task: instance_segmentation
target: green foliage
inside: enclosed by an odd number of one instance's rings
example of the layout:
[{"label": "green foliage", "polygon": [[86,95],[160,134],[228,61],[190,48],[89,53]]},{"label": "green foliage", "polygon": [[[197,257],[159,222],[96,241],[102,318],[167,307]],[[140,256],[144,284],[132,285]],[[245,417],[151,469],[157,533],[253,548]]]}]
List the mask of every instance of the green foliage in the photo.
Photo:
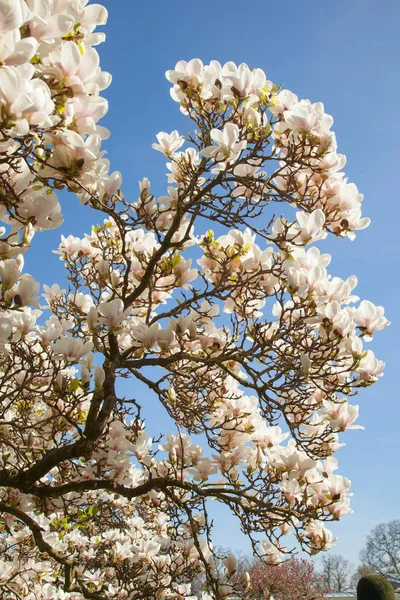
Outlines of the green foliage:
[{"label": "green foliage", "polygon": [[365,576],[360,579],[357,586],[357,600],[395,600],[395,596],[393,587],[385,577],[378,575],[368,575],[370,576]]}]

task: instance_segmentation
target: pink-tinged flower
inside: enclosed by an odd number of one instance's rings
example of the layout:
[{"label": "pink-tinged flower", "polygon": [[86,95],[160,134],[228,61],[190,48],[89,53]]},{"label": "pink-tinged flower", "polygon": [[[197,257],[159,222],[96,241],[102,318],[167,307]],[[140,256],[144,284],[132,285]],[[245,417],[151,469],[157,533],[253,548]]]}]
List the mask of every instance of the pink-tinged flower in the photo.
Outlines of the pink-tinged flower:
[{"label": "pink-tinged flower", "polygon": [[144,177],[139,183],[139,188],[141,196],[143,196],[145,197],[149,195],[151,185],[149,179],[146,177]]},{"label": "pink-tinged flower", "polygon": [[380,306],[376,306],[371,302],[363,300],[355,313],[355,320],[358,322],[364,338],[368,341],[372,339],[373,331],[378,331],[383,329],[390,325],[390,323],[384,316],[384,308]]},{"label": "pink-tinged flower", "polygon": [[42,314],[41,311],[33,310],[29,307],[25,307],[23,311],[15,311],[12,317],[12,324],[22,335],[26,335],[33,330],[36,323],[37,318]]},{"label": "pink-tinged flower", "polygon": [[309,457],[303,452],[298,450],[293,439],[290,439],[286,447],[276,446],[272,447],[268,452],[269,459],[272,466],[280,470],[285,471],[293,476],[304,476],[306,472],[312,469],[316,466],[317,462]]},{"label": "pink-tinged flower", "polygon": [[122,176],[119,171],[115,171],[110,175],[104,175],[99,181],[97,188],[100,195],[102,198],[105,194],[106,197],[110,197],[117,192],[120,188],[122,184]]},{"label": "pink-tinged flower", "polygon": [[21,201],[19,207],[18,213],[21,219],[25,222],[33,221],[36,232],[37,231],[54,229],[63,223],[63,217],[61,213],[61,208],[55,193],[49,193],[49,188],[43,188],[40,192],[30,187],[21,196]]},{"label": "pink-tinged flower", "polygon": [[133,447],[133,451],[138,460],[142,460],[149,452],[151,448],[152,444],[152,440],[145,431],[141,431],[138,436]]},{"label": "pink-tinged flower", "polygon": [[315,318],[323,323],[323,327],[326,328],[324,321],[329,321],[333,334],[343,337],[350,335],[354,330],[355,326],[354,319],[354,315],[355,309],[349,307],[341,308],[340,304],[336,301],[333,301],[318,310],[319,316]]},{"label": "pink-tinged flower", "polygon": [[98,134],[103,140],[108,138],[110,134],[108,129],[96,123],[108,112],[108,103],[106,99],[98,96],[94,96],[82,95],[74,98],[73,102],[67,103],[63,115],[65,118],[65,123],[69,126],[73,123],[77,130],[82,134]]},{"label": "pink-tinged flower", "polygon": [[9,126],[17,126],[17,134],[26,134],[29,130],[29,124],[46,126],[51,125],[50,116],[54,109],[54,104],[51,98],[50,90],[45,82],[40,79],[34,79],[34,70],[33,65],[26,63],[16,67],[12,67],[5,66],[0,69],[0,105],[2,112],[10,122]]},{"label": "pink-tinged flower", "polygon": [[133,544],[131,548],[132,548],[133,557],[132,560],[134,563],[138,562],[142,560],[146,560],[157,555],[161,549],[161,545],[155,541],[140,539],[137,544]]},{"label": "pink-tinged flower", "polygon": [[339,403],[327,400],[323,400],[326,418],[334,430],[344,431],[348,429],[365,429],[361,426],[352,424],[357,420],[359,413],[359,405],[350,405],[347,401]]},{"label": "pink-tinged flower", "polygon": [[284,112],[284,121],[281,126],[284,129],[289,126],[294,132],[308,132],[323,133],[329,130],[333,123],[333,118],[324,112],[324,105],[320,102],[312,104],[309,100],[302,100]]},{"label": "pink-tinged flower", "polygon": [[276,446],[280,444],[289,437],[289,433],[283,433],[280,426],[265,426],[259,428],[252,437],[252,440],[263,450]]},{"label": "pink-tinged flower", "polygon": [[142,345],[149,350],[157,344],[159,332],[160,332],[161,328],[159,323],[154,323],[150,326],[142,322],[140,322],[131,329],[131,333],[132,337],[136,340],[135,345]]},{"label": "pink-tinged flower", "polygon": [[68,179],[75,177],[82,179],[89,184],[95,183],[96,179],[99,162],[104,153],[100,150],[101,142],[100,136],[96,135],[90,135],[85,139],[78,133],[68,130],[54,137],[54,149],[52,155],[47,164],[42,171],[43,177],[64,177]]},{"label": "pink-tinged flower", "polygon": [[172,158],[172,162],[167,163],[167,167],[171,172],[168,176],[168,183],[179,183],[187,180],[189,171],[193,170],[200,162],[200,158],[195,148],[191,147],[184,151],[176,153]]},{"label": "pink-tinged flower", "polygon": [[206,158],[211,158],[218,162],[226,161],[233,162],[239,157],[241,152],[246,148],[247,144],[246,140],[239,141],[240,133],[238,126],[232,123],[227,123],[222,131],[215,129],[211,129],[211,139],[218,145],[214,146],[209,146],[201,150],[201,154]]},{"label": "pink-tinged flower", "polygon": [[93,306],[93,300],[91,294],[85,294],[81,292],[78,292],[74,295],[70,295],[70,300],[73,305],[81,312],[87,314]]},{"label": "pink-tinged flower", "polygon": [[180,136],[178,131],[174,130],[172,133],[168,134],[164,132],[161,132],[156,136],[159,143],[157,144],[152,144],[152,148],[157,150],[161,152],[166,156],[170,158],[172,154],[181,148],[184,142],[184,137]]},{"label": "pink-tinged flower", "polygon": [[50,53],[48,59],[45,59],[45,66],[50,74],[62,81],[64,86],[70,88],[75,96],[81,96],[85,97],[88,94],[97,94],[102,90],[108,87],[111,82],[111,76],[107,73],[100,70],[99,65],[99,56],[95,49],[90,47],[85,48],[85,52],[81,54],[77,45],[66,41],[61,48]]},{"label": "pink-tinged flower", "polygon": [[217,468],[214,462],[209,459],[210,458],[205,457],[193,467],[188,470],[192,474],[195,481],[205,481],[213,474],[217,473]]},{"label": "pink-tinged flower", "polygon": [[302,500],[304,493],[305,485],[300,485],[296,479],[285,479],[280,483],[280,487],[286,499],[291,505]]},{"label": "pink-tinged flower", "polygon": [[111,301],[100,303],[98,309],[102,316],[101,320],[104,324],[109,326],[113,328],[118,327],[125,318],[130,315],[132,309],[129,307],[126,309],[124,309],[124,305],[122,300],[118,298]]},{"label": "pink-tinged flower", "polygon": [[82,357],[89,353],[93,348],[93,342],[88,342],[84,343],[81,339],[77,338],[73,338],[68,336],[62,336],[56,343],[52,345],[53,350],[59,357],[63,358],[68,362],[75,362],[79,361]]},{"label": "pink-tinged flower", "polygon": [[365,217],[361,218],[361,204],[363,200],[363,194],[359,193],[356,185],[352,183],[348,183],[343,173],[334,173],[324,182],[322,187],[318,193],[321,197],[321,206],[326,214],[327,226],[337,234],[343,236],[345,235],[351,239],[355,238],[354,231],[366,228],[370,224],[370,219]]},{"label": "pink-tinged flower", "polygon": [[[108,17],[108,13],[107,9],[103,6],[99,4],[90,4],[84,8],[83,12],[79,18],[80,25],[88,32],[92,32],[96,26],[101,25],[106,25]],[[90,43],[94,45],[95,42],[91,40]]]},{"label": "pink-tinged flower", "polygon": [[133,554],[132,549],[132,545],[129,541],[122,543],[116,541],[113,545],[113,558],[117,564],[124,561],[128,559],[132,559]]},{"label": "pink-tinged flower", "polygon": [[360,376],[363,380],[369,383],[373,383],[384,374],[382,372],[386,363],[377,359],[376,358],[373,352],[369,350],[361,360],[357,369]]},{"label": "pink-tinged flower", "polygon": [[70,32],[74,25],[78,20],[79,14],[77,5],[69,7],[66,2],[55,2],[48,0],[27,0],[28,7],[32,12],[29,22],[29,26],[30,32],[37,40],[51,42],[56,38],[60,38]]},{"label": "pink-tinged flower", "polygon": [[312,521],[304,527],[305,533],[309,540],[310,544],[311,554],[315,554],[322,550],[329,550],[333,544],[336,539],[330,530],[326,529],[322,523],[318,521]]},{"label": "pink-tinged flower", "polygon": [[62,323],[59,320],[57,316],[53,315],[46,321],[46,325],[39,328],[39,332],[41,341],[44,346],[46,346],[52,342],[56,340],[63,334],[64,330]]},{"label": "pink-tinged flower", "polygon": [[270,541],[264,540],[261,544],[263,552],[263,558],[268,564],[277,565],[285,560],[285,556],[282,551],[282,550],[273,545]]},{"label": "pink-tinged flower", "polygon": [[192,259],[185,260],[181,257],[179,255],[175,255],[175,257],[179,257],[179,262],[173,267],[173,272],[176,278],[176,284],[187,289],[188,287],[188,283],[196,279],[198,275],[198,269],[189,269],[192,263]]}]

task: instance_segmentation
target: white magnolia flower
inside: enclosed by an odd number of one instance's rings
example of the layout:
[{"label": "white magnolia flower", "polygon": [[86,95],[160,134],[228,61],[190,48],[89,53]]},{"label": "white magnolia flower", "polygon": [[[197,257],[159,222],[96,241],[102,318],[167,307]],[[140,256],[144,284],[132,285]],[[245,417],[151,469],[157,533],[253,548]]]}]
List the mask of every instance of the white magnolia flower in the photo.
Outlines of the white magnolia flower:
[{"label": "white magnolia flower", "polygon": [[333,544],[336,539],[330,530],[326,529],[322,523],[318,521],[312,521],[304,527],[305,532],[310,541],[311,554],[315,554],[321,550],[329,550]]},{"label": "white magnolia flower", "polygon": [[122,300],[118,298],[108,302],[103,302],[99,304],[98,309],[102,317],[101,319],[103,323],[112,327],[118,327],[123,320],[131,313],[131,308],[124,309],[124,305]]},{"label": "white magnolia flower", "polygon": [[84,343],[81,339],[77,338],[73,338],[68,336],[62,336],[56,343],[52,345],[54,352],[58,355],[63,358],[68,362],[75,362],[79,361],[82,357],[89,353],[93,348],[93,342],[88,342]]},{"label": "white magnolia flower", "polygon": [[326,418],[329,422],[333,430],[345,431],[347,429],[365,429],[361,426],[352,424],[357,420],[359,412],[359,405],[350,405],[347,401],[339,403],[327,400],[323,400],[323,405],[325,410]]},{"label": "white magnolia flower", "polygon": [[229,573],[233,573],[236,571],[237,567],[237,559],[234,555],[230,555],[223,559],[223,563],[227,569]]},{"label": "white magnolia flower", "polygon": [[178,131],[174,130],[172,133],[168,134],[164,132],[161,132],[156,136],[159,143],[157,144],[152,144],[152,148],[157,150],[161,152],[169,158],[173,155],[172,154],[181,148],[184,142],[184,137],[180,136]]},{"label": "white magnolia flower", "polygon": [[11,575],[15,570],[16,566],[15,564],[10,562],[6,562],[0,559],[0,584],[5,584]]},{"label": "white magnolia flower", "polygon": [[0,34],[6,34],[11,31],[19,29],[27,20],[30,14],[30,12],[24,0],[0,0]]},{"label": "white magnolia flower", "polygon": [[[38,43],[36,39],[32,37],[29,37],[21,39],[21,35],[19,29],[15,29],[0,37],[0,64],[12,66],[20,65],[28,62],[32,59],[36,52],[38,47]],[[1,10],[1,0],[0,1],[0,12]]]},{"label": "white magnolia flower", "polygon": [[379,331],[390,325],[390,323],[384,316],[384,308],[380,306],[376,306],[371,302],[363,300],[360,304],[355,314],[355,319],[358,323],[364,335],[364,338],[368,341],[372,339],[372,336],[375,331]]},{"label": "white magnolia flower", "polygon": [[7,290],[13,287],[13,285],[17,282],[22,270],[24,262],[23,256],[21,255],[14,259],[8,259],[0,262],[0,275],[1,285],[3,290]]},{"label": "white magnolia flower", "polygon": [[205,158],[211,158],[215,160],[215,162],[234,162],[239,157],[241,152],[246,148],[247,144],[246,140],[239,141],[240,134],[239,127],[233,123],[227,123],[222,131],[216,129],[212,129],[210,134],[212,139],[216,144],[216,146],[208,146],[200,151]]}]

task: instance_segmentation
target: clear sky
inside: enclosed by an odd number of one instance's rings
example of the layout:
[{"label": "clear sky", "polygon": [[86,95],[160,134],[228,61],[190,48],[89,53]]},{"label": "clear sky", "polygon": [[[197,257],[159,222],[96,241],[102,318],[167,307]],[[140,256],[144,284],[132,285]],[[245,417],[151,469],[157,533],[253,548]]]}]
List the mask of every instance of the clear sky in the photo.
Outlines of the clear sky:
[{"label": "clear sky", "polygon": [[[400,43],[400,3],[396,0],[287,0],[283,2],[260,0],[251,2],[203,0],[199,2],[184,0],[99,0],[109,11],[106,43],[98,47],[103,70],[112,72],[114,82],[105,93],[110,102],[109,113],[101,123],[111,129],[112,137],[105,145],[113,168],[123,173],[125,195],[137,199],[139,179],[148,175],[158,195],[164,192],[165,166],[162,156],[150,148],[158,131],[185,130],[186,122],[169,95],[169,85],[163,74],[179,60],[199,57],[205,62],[211,60],[243,62],[262,68],[274,83],[282,83],[301,98],[324,102],[327,113],[333,114],[340,152],[347,155],[346,173],[365,195],[364,215],[372,218],[371,226],[357,235],[356,241],[326,242],[321,248],[334,254],[329,273],[345,278],[354,273],[359,278],[358,295],[385,307],[387,316],[392,322],[391,328],[377,334],[371,347],[379,358],[386,361],[385,377],[371,388],[362,390],[356,402],[360,404],[360,422],[366,431],[354,431],[343,436],[346,446],[337,453],[341,474],[352,479],[353,513],[331,528],[340,538],[334,550],[356,563],[367,534],[378,523],[400,518],[399,363],[399,268],[398,243],[400,219],[398,182],[400,173],[398,98],[400,91],[399,73]],[[65,225],[54,232],[37,235],[27,267],[43,284],[57,280],[58,256],[48,254],[57,247],[61,233],[80,235],[89,231],[93,216],[71,195],[62,195]],[[249,550],[233,521],[218,513],[216,524],[216,543],[235,549]],[[153,414],[151,425],[157,424],[158,414]],[[164,427],[160,415],[159,432]]]}]

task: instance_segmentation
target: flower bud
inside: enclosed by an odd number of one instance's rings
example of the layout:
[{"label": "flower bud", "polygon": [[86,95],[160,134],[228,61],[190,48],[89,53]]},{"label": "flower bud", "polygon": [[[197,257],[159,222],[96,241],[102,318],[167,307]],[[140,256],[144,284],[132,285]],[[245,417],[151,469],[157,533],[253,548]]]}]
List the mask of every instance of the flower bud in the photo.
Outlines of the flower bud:
[{"label": "flower bud", "polygon": [[85,364],[82,364],[81,369],[81,380],[84,385],[90,381],[90,374],[89,370]]},{"label": "flower bud", "polygon": [[91,331],[95,331],[98,320],[98,313],[96,308],[95,307],[91,307],[88,312],[87,317],[87,324],[90,332]]},{"label": "flower bud", "polygon": [[94,377],[95,387],[98,388],[102,388],[105,380],[105,372],[103,368],[99,365],[97,365],[95,371]]},{"label": "flower bud", "polygon": [[114,289],[119,287],[121,279],[119,271],[113,270],[111,274],[111,284]]},{"label": "flower bud", "polygon": [[224,559],[223,558],[223,563],[225,566],[229,573],[233,573],[236,571],[237,567],[237,560],[235,556],[233,555],[229,555],[229,556]]}]

